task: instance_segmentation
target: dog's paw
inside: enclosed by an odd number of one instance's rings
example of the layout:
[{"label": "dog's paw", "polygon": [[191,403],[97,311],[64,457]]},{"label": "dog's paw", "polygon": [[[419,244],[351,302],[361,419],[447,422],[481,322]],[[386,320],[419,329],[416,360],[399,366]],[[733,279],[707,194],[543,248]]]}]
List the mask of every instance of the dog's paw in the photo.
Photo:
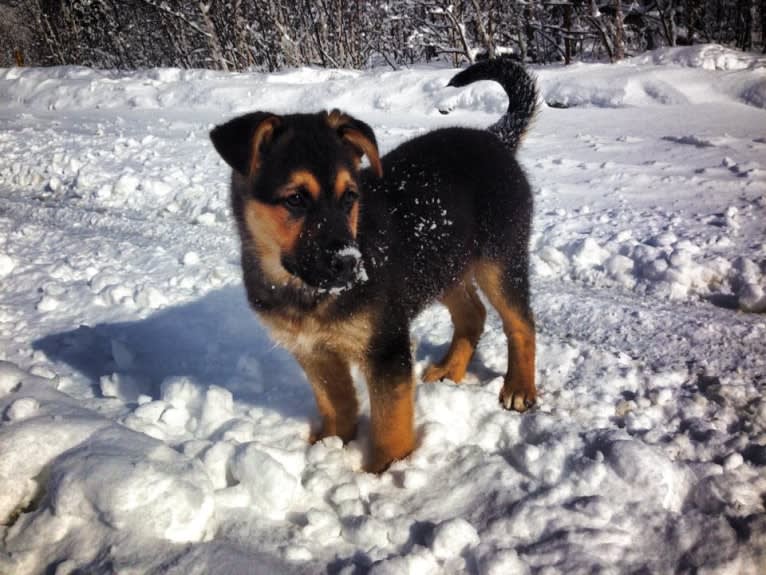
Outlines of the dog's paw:
[{"label": "dog's paw", "polygon": [[503,408],[507,410],[511,410],[523,412],[534,406],[536,399],[536,390],[534,386],[530,387],[516,384],[505,384],[501,390],[499,396],[499,401]]},{"label": "dog's paw", "polygon": [[364,465],[363,470],[368,473],[376,474],[380,474],[386,471],[392,464],[409,456],[412,452],[411,450],[396,457],[392,457],[384,455],[373,457],[371,461]]},{"label": "dog's paw", "polygon": [[364,472],[373,474],[378,475],[386,471],[395,460],[390,460],[388,461],[374,461],[366,464],[363,468]]},{"label": "dog's paw", "polygon": [[356,425],[349,429],[341,431],[336,429],[328,430],[324,427],[317,431],[311,432],[309,436],[309,443],[312,445],[328,437],[336,436],[340,438],[344,445],[355,439],[357,429]]},{"label": "dog's paw", "polygon": [[427,367],[422,376],[422,380],[427,383],[430,383],[443,380],[448,379],[456,383],[458,383],[464,378],[466,370],[464,367],[455,365],[448,362],[445,364],[433,364]]}]

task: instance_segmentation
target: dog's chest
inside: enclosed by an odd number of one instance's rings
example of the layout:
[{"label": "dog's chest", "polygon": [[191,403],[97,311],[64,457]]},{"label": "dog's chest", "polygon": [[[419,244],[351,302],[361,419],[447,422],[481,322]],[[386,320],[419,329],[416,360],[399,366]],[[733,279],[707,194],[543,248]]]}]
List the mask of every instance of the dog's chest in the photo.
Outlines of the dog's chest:
[{"label": "dog's chest", "polygon": [[261,314],[261,318],[269,328],[272,338],[279,344],[295,354],[310,354],[326,348],[344,355],[357,359],[363,356],[369,342],[371,327],[369,315],[365,313],[358,313],[340,320],[329,320],[318,314],[311,313],[289,316],[282,314]]}]

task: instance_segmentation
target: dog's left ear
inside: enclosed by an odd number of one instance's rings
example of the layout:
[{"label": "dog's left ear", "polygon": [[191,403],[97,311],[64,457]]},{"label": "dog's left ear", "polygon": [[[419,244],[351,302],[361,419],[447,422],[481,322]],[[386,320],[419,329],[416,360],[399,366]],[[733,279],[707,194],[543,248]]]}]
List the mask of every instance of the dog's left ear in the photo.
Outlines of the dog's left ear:
[{"label": "dog's left ear", "polygon": [[330,112],[327,117],[327,121],[331,128],[335,129],[343,141],[349,145],[356,155],[357,159],[360,161],[362,155],[366,155],[373,171],[380,178],[383,173],[375,136],[373,131],[369,125],[344,113],[336,109]]},{"label": "dog's left ear", "polygon": [[267,148],[273,138],[275,128],[280,124],[280,118],[269,112],[255,112],[235,118],[224,124],[215,127],[210,133],[210,137],[214,146],[223,159],[236,171],[245,176],[257,172]]}]

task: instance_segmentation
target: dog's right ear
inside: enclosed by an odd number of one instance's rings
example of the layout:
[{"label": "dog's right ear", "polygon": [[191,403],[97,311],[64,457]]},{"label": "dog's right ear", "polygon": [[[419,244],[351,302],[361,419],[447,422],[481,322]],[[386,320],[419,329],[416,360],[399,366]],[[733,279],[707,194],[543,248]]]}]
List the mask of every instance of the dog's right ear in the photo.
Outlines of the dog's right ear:
[{"label": "dog's right ear", "polygon": [[222,158],[236,171],[245,176],[255,173],[259,168],[262,162],[265,150],[273,137],[274,131],[281,121],[277,115],[267,112],[256,112],[235,118],[224,124],[215,127],[210,133],[210,138],[215,148]]}]

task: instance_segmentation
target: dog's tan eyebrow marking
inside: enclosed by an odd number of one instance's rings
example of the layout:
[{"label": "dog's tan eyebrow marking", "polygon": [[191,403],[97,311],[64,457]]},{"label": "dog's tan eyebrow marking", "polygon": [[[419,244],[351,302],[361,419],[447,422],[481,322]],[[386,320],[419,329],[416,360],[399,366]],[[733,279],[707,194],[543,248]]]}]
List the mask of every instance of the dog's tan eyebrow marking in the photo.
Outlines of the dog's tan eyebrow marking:
[{"label": "dog's tan eyebrow marking", "polygon": [[340,199],[348,188],[356,189],[353,183],[353,179],[350,172],[344,168],[339,168],[335,180],[333,189],[334,195],[336,198]]},{"label": "dog's tan eyebrow marking", "polygon": [[321,187],[316,176],[307,170],[298,170],[291,173],[287,184],[284,186],[279,195],[283,197],[286,197],[292,194],[299,188],[304,188],[315,201],[319,198]]}]

